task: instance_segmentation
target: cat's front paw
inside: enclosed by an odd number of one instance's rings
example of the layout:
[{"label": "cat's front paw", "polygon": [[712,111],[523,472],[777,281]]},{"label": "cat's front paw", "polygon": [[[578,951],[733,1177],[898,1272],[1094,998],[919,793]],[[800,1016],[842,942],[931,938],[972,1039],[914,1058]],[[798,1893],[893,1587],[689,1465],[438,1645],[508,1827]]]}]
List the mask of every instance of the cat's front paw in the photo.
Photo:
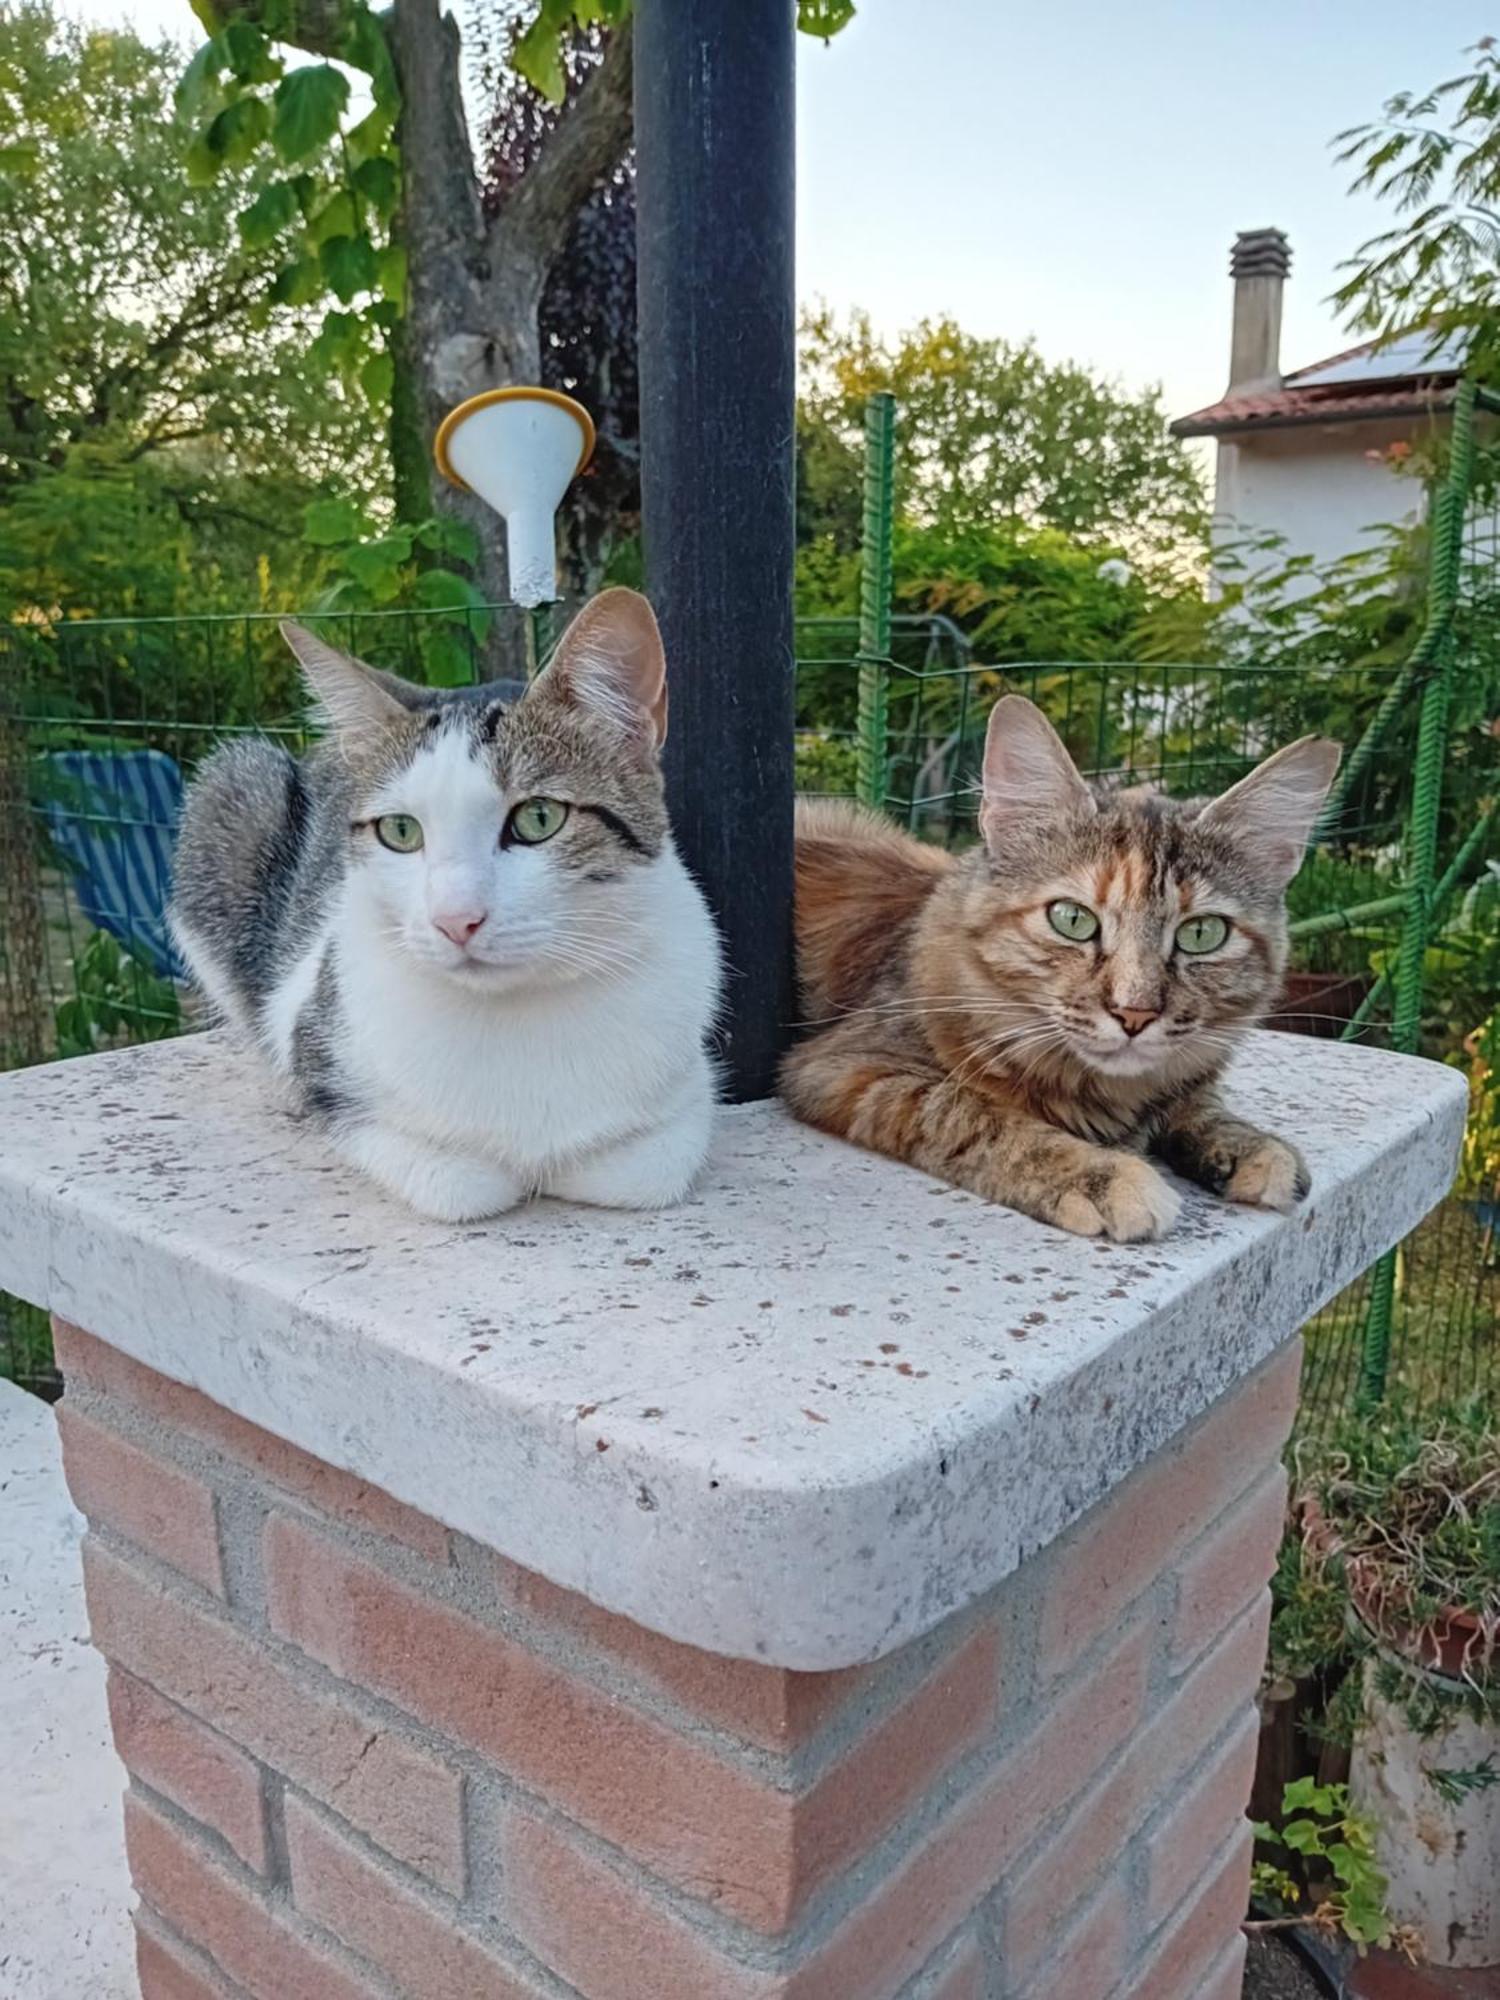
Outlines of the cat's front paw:
[{"label": "cat's front paw", "polygon": [[1230,1175],[1223,1188],[1225,1199],[1287,1213],[1307,1195],[1311,1184],[1309,1171],[1299,1151],[1287,1142],[1270,1135],[1257,1135],[1253,1142],[1238,1153]]},{"label": "cat's front paw", "polygon": [[503,1213],[523,1199],[529,1191],[521,1180],[498,1163],[447,1153],[405,1134],[375,1126],[365,1126],[343,1136],[340,1151],[378,1184],[426,1218],[453,1223],[478,1221]]},{"label": "cat's front paw", "polygon": [[1133,1153],[1104,1154],[1099,1165],[1083,1168],[1055,1200],[1050,1220],[1073,1233],[1125,1243],[1160,1239],[1173,1225],[1181,1207],[1179,1196],[1147,1160]]}]

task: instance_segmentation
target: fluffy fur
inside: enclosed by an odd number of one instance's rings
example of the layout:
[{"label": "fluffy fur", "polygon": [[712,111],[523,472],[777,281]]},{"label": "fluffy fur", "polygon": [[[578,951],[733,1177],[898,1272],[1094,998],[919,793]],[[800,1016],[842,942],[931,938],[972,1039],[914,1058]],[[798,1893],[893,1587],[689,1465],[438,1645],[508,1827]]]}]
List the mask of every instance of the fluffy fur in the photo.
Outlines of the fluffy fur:
[{"label": "fluffy fur", "polygon": [[[656,623],[644,598],[610,590],[575,620],[549,669],[512,706],[501,687],[429,692],[376,672],[296,627],[285,628],[329,728],[325,742],[300,763],[267,741],[232,742],[207,759],[189,790],[175,869],[172,927],[198,984],[218,1014],[251,1038],[344,1157],[420,1212],[455,1221],[494,1214],[537,1192],[628,1208],[670,1204],[686,1192],[706,1153],[715,1085],[705,1045],[719,997],[719,952],[712,919],[670,842],[658,755],[667,720],[664,666]],[[517,834],[517,808],[540,798],[568,808],[558,832],[529,845]],[[417,851],[391,851],[376,832],[396,815],[421,827]]]},{"label": "fluffy fur", "polygon": [[[1237,1040],[1278,995],[1286,958],[1285,892],[1338,764],[1338,746],[1311,736],[1284,749],[1216,801],[1173,802],[1148,790],[1091,791],[1039,709],[1010,695],[992,711],[987,737],[979,845],[960,859],[922,844],[887,822],[851,807],[811,804],[798,811],[796,949],[808,1032],[783,1067],[784,1096],[804,1120],[1065,1229],[1124,1242],[1158,1237],[1174,1222],[1179,1198],[1145,1155],[1150,1148],[1181,1174],[1233,1200],[1285,1210],[1306,1193],[1309,1179],[1297,1148],[1226,1113],[1214,1088]],[[1207,915],[1227,920],[1224,943],[1196,956],[1178,946],[1179,926]],[[1080,906],[1098,925],[1084,941],[1059,934],[1047,913],[1059,903]]]}]

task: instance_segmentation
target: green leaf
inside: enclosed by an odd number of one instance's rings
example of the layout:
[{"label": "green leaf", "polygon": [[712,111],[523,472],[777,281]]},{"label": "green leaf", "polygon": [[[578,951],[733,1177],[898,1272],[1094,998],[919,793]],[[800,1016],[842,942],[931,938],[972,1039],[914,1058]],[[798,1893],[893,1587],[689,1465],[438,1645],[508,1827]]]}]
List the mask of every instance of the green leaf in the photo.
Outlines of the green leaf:
[{"label": "green leaf", "polygon": [[34,173],[39,163],[39,152],[35,141],[24,140],[0,145],[0,171],[12,174],[24,179]]},{"label": "green leaf", "polygon": [[334,498],[317,500],[306,504],[303,515],[303,539],[314,547],[331,547],[352,540],[362,529],[364,519],[355,503],[347,499]]},{"label": "green leaf", "polygon": [[298,215],[299,208],[295,189],[289,181],[275,181],[263,188],[252,203],[239,215],[237,224],[241,238],[247,248],[258,249],[272,242]]},{"label": "green leaf", "polygon": [[399,189],[399,177],[395,163],[387,155],[377,155],[361,162],[354,172],[352,178],[353,187],[361,198],[368,203],[383,217],[390,214],[395,205]]},{"label": "green leaf", "polygon": [[512,67],[551,104],[562,104],[566,91],[566,75],[562,58],[562,30],[567,16],[549,0],[545,1],[536,19],[514,43],[511,56]]},{"label": "green leaf", "polygon": [[273,140],[279,154],[290,163],[302,160],[322,146],[337,132],[350,92],[345,75],[328,63],[301,67],[285,75],[276,92]]},{"label": "green leaf", "polygon": [[1284,1812],[1307,1811],[1328,1815],[1341,1812],[1348,1801],[1344,1787],[1320,1785],[1313,1776],[1305,1776],[1286,1785],[1283,1792],[1282,1807]]},{"label": "green leaf", "polygon": [[344,36],[341,53],[349,64],[366,72],[371,78],[373,97],[378,108],[392,113],[399,107],[400,93],[387,35],[382,23],[368,7],[361,5],[355,8]]},{"label": "green leaf", "polygon": [[221,43],[215,36],[200,45],[175,86],[175,103],[185,119],[196,121],[217,97],[217,85],[223,61]]},{"label": "green leaf", "polygon": [[1282,1838],[1285,1845],[1294,1851],[1305,1854],[1317,1854],[1322,1852],[1323,1830],[1311,1819],[1297,1819],[1287,1823],[1282,1830]]},{"label": "green leaf", "polygon": [[345,147],[350,160],[356,166],[386,151],[394,126],[393,112],[378,105],[345,134]]},{"label": "green leaf", "polygon": [[271,107],[265,99],[251,94],[234,99],[214,118],[205,135],[206,143],[225,165],[243,165],[251,157],[268,134],[271,126]]},{"label": "green leaf", "polygon": [[1343,1898],[1340,1914],[1341,1926],[1347,1935],[1360,1943],[1381,1943],[1390,1933],[1390,1916],[1377,1892],[1352,1892]]},{"label": "green leaf", "polygon": [[376,256],[376,281],[381,294],[400,311],[405,310],[407,278],[407,259],[404,247],[398,244],[390,244],[381,249]]},{"label": "green leaf", "polygon": [[818,37],[826,41],[846,27],[857,11],[852,0],[798,0],[797,27],[801,32]]},{"label": "green leaf", "polygon": [[360,544],[346,551],[343,559],[346,569],[377,604],[390,602],[400,594],[402,583],[401,568],[410,555],[409,539],[404,550],[396,537],[387,537],[377,541]]},{"label": "green leaf", "polygon": [[430,627],[422,631],[419,642],[425,673],[429,684],[440,687],[454,687],[472,685],[474,678],[471,648],[458,633]]},{"label": "green leaf", "polygon": [[197,187],[207,186],[215,179],[222,163],[222,155],[209,141],[208,132],[199,134],[189,147],[184,157],[186,176],[190,185]]},{"label": "green leaf", "polygon": [[242,84],[252,85],[275,81],[283,73],[283,65],[274,55],[266,36],[255,24],[241,19],[229,22],[217,40],[227,66]]},{"label": "green leaf", "polygon": [[424,547],[438,554],[451,556],[460,561],[473,564],[478,558],[478,536],[468,523],[449,517],[434,517],[419,524],[415,531],[417,541]]},{"label": "green leaf", "polygon": [[361,368],[359,377],[361,386],[369,402],[378,409],[389,403],[394,381],[394,363],[388,350],[380,349],[369,356]]},{"label": "green leaf", "polygon": [[337,236],[352,236],[357,230],[357,221],[354,199],[348,188],[339,188],[309,219],[308,230],[310,241],[318,246]]},{"label": "green leaf", "polygon": [[325,372],[347,374],[358,359],[365,337],[365,330],[358,314],[347,312],[330,311],[325,315],[322,326],[309,351],[309,358],[315,367]]},{"label": "green leaf", "polygon": [[441,568],[432,568],[423,571],[417,578],[412,591],[413,602],[425,608],[462,616],[467,624],[469,613],[483,613],[485,600],[473,583],[456,572]]},{"label": "green leaf", "polygon": [[410,561],[414,544],[414,534],[410,528],[398,525],[382,536],[363,542],[360,546],[360,551],[377,557],[383,562],[400,565]]},{"label": "green leaf", "polygon": [[376,255],[369,238],[362,234],[357,236],[336,235],[323,242],[319,253],[320,263],[331,290],[342,303],[349,304],[357,294],[375,288],[377,277]]},{"label": "green leaf", "polygon": [[286,266],[277,274],[270,287],[270,295],[274,302],[300,306],[313,302],[324,290],[322,273],[317,260],[304,258]]}]

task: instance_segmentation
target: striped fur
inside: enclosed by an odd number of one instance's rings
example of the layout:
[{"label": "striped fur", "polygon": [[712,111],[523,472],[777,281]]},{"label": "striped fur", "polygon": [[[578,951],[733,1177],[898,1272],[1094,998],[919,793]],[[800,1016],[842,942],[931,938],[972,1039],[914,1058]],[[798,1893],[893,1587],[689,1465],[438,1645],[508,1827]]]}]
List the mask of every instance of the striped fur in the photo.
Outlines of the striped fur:
[{"label": "striped fur", "polygon": [[[798,817],[796,929],[805,1034],[783,1067],[783,1095],[806,1121],[1073,1232],[1128,1241],[1160,1236],[1175,1220],[1179,1198],[1145,1155],[1154,1150],[1176,1170],[1230,1198],[1283,1209],[1306,1193],[1307,1173],[1295,1148],[1228,1116],[1214,1090],[1237,1039],[1275,1000],[1286,961],[1284,892],[1337,765],[1337,747],[1310,738],[1290,747],[1217,802],[1172,802],[1146,789],[1091,793],[1039,710],[1008,696],[990,717],[979,845],[960,859],[929,847],[876,816],[848,806],[804,806]],[[1195,957],[1176,943],[1185,920],[1213,915],[1229,925],[1222,947]],[[1058,934],[1047,912],[1065,900],[1097,918],[1098,936],[1082,942]]]}]

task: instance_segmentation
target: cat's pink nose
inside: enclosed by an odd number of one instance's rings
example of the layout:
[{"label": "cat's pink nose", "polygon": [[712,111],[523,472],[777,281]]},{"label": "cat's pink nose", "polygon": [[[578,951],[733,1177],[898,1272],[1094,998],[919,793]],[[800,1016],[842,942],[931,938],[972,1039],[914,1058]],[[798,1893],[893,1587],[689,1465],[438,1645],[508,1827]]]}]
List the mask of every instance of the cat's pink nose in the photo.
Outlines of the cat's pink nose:
[{"label": "cat's pink nose", "polygon": [[1109,1011],[1122,1027],[1127,1035],[1133,1037],[1137,1035],[1159,1017],[1159,1010],[1118,1007],[1112,1007]]},{"label": "cat's pink nose", "polygon": [[432,919],[434,926],[455,945],[461,947],[465,946],[486,920],[485,913],[454,912],[435,915]]}]

